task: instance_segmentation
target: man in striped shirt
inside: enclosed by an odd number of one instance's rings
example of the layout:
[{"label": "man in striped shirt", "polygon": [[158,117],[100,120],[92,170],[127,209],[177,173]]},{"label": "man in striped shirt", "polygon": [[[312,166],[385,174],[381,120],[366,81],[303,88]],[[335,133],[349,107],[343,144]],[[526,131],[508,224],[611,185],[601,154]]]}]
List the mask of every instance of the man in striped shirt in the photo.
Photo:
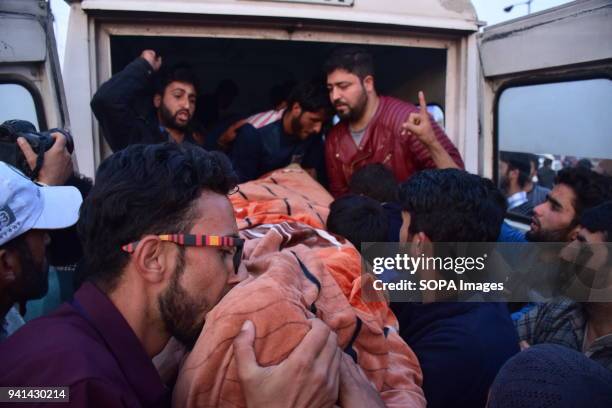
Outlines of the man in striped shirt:
[{"label": "man in striped shirt", "polygon": [[[361,48],[350,47],[339,49],[331,55],[324,65],[324,69],[327,74],[327,85],[330,99],[342,121],[335,126],[326,137],[325,146],[325,155],[330,191],[336,197],[347,192],[349,181],[354,171],[368,164],[381,163],[391,168],[398,182],[404,181],[417,171],[428,168],[463,167],[463,162],[457,149],[435,122],[431,121],[433,132],[428,132],[425,137],[406,129],[404,125],[412,114],[418,115],[419,110],[413,105],[391,97],[378,95],[375,88],[373,62],[373,57]],[[429,115],[413,116],[413,124],[418,126],[424,120],[429,121]]]}]

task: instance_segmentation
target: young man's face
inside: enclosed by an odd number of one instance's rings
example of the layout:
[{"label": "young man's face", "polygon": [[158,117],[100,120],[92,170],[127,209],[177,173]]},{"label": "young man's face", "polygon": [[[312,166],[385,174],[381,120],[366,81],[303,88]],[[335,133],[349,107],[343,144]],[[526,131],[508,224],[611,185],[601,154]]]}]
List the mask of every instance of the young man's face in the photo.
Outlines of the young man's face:
[{"label": "young man's face", "polygon": [[565,242],[574,239],[577,231],[574,221],[576,217],[576,213],[574,207],[576,196],[572,188],[564,184],[557,184],[549,194],[547,200],[543,203],[534,208],[534,215],[532,218],[531,229],[527,233],[530,240],[540,242]]},{"label": "young man's face", "polygon": [[348,120],[352,122],[359,120],[364,115],[366,106],[368,101],[368,96],[365,84],[366,79],[370,82],[372,77],[368,76],[362,81],[358,76],[342,69],[337,69],[327,75],[327,86],[329,93],[330,100],[340,118]]},{"label": "young man's face", "polygon": [[175,81],[167,85],[163,95],[156,95],[154,99],[154,104],[158,111],[161,124],[166,127],[174,129],[184,130],[191,120],[195,111],[196,103],[196,92],[193,84]]},{"label": "young man's face", "polygon": [[326,119],[326,115],[324,109],[314,112],[303,111],[296,102],[290,113],[291,115],[291,135],[301,140],[305,140],[311,136],[320,133],[323,125]]},{"label": "young man's face", "polygon": [[[190,348],[194,345],[202,329],[206,315],[234,285],[243,280],[245,276],[234,272],[233,255],[236,248],[224,247],[183,247],[183,256],[177,245],[177,259],[175,271],[168,285],[159,298],[160,312],[169,332],[180,341]],[[198,200],[197,209],[200,214],[189,233],[198,235],[237,236],[237,228],[232,207],[228,199],[223,195],[205,191]]]}]

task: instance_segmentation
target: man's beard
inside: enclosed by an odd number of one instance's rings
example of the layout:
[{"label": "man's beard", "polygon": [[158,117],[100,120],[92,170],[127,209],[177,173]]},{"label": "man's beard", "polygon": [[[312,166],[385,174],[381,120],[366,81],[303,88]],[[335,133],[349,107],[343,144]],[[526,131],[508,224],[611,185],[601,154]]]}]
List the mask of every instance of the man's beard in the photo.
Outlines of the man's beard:
[{"label": "man's beard", "polygon": [[179,110],[173,115],[171,111],[167,108],[163,102],[160,105],[159,109],[162,125],[168,128],[184,131],[187,129],[190,123],[191,119],[189,112],[188,112],[189,119],[185,125],[182,125],[178,123],[176,118],[179,113],[184,110]]},{"label": "man's beard", "polygon": [[302,135],[303,125],[302,125],[300,120],[302,116],[302,114],[301,114],[297,117],[295,117],[291,119],[291,125],[290,123],[292,134],[290,135],[297,139],[301,139]]},{"label": "man's beard", "polygon": [[506,173],[505,175],[500,175],[499,181],[499,185],[498,186],[501,191],[506,194],[509,188],[509,180]]},{"label": "man's beard", "polygon": [[184,251],[182,249],[179,253],[177,264],[168,287],[159,297],[159,307],[162,318],[168,332],[178,340],[189,350],[193,349],[203,327],[204,321],[195,321],[203,310],[203,305],[196,302],[191,297],[179,284],[179,280],[184,271],[185,267]]},{"label": "man's beard", "polygon": [[336,109],[336,112],[342,120],[348,120],[349,122],[353,122],[357,121],[362,118],[365,112],[367,104],[368,98],[367,94],[362,84],[362,92],[355,106],[351,107],[347,104],[339,103],[349,108],[346,112],[342,113]]},{"label": "man's beard", "polygon": [[49,267],[45,259],[41,262],[35,262],[33,255],[26,242],[21,241],[16,247],[17,252],[20,259],[22,280],[22,287],[18,289],[19,296],[21,301],[39,299],[46,295],[48,288],[48,277]]},{"label": "man's beard", "polygon": [[530,230],[526,232],[526,237],[528,241],[533,242],[567,242],[569,233],[575,226],[571,225],[566,228],[551,230],[543,230],[540,226],[540,229],[536,231]]}]

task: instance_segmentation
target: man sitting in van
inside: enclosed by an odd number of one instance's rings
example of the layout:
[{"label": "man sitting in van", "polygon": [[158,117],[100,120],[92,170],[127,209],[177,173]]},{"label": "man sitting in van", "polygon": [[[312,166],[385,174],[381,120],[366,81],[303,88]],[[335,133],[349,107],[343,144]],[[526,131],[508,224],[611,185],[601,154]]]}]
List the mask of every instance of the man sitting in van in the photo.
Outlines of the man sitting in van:
[{"label": "man sitting in van", "polygon": [[331,107],[324,88],[320,85],[308,82],[304,82],[297,85],[292,91],[288,99],[287,108],[280,119],[261,128],[257,128],[251,124],[246,124],[239,129],[230,153],[234,167],[242,183],[255,179],[269,172],[295,163],[301,165],[305,169],[322,184],[326,184],[326,177],[324,157],[324,146],[321,133],[323,126],[331,115]]},{"label": "man sitting in van", "polygon": [[[378,95],[375,87],[373,57],[361,48],[340,48],[331,55],[324,65],[330,99],[342,121],[334,127],[326,137],[325,146],[325,155],[330,191],[336,197],[348,192],[348,183],[354,171],[370,163],[381,163],[391,168],[398,182],[404,181],[417,171],[430,168],[458,167],[463,168],[463,162],[458,151],[439,126],[433,121],[435,137],[430,140],[421,140],[409,130],[402,126],[409,118],[410,114],[418,112],[415,106],[391,97]],[[453,159],[452,166],[436,162],[437,152],[446,151]]]},{"label": "man sitting in van", "polygon": [[[177,66],[165,71],[160,71],[163,59],[152,50],[144,50],[139,57],[101,86],[91,101],[91,107],[102,128],[104,137],[113,151],[117,151],[131,144],[142,143],[159,143],[169,141],[180,143],[186,141],[195,143],[190,127],[195,110],[197,93],[196,79],[193,73],[186,66]],[[150,94],[153,94],[154,114],[151,108]]]}]

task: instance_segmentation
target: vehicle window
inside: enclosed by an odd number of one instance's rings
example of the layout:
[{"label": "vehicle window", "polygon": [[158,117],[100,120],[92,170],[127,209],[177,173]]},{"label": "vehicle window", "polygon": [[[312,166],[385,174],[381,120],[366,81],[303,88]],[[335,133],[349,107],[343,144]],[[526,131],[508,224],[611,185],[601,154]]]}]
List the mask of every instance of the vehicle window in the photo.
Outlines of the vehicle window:
[{"label": "vehicle window", "polygon": [[22,85],[13,83],[0,83],[0,123],[10,119],[17,119],[26,120],[35,125],[38,130],[40,129],[40,125],[37,116],[36,108],[32,94]]},{"label": "vehicle window", "polygon": [[612,173],[612,116],[609,111],[612,104],[612,80],[603,78],[511,87],[504,90],[500,96],[498,107],[498,151],[530,153],[537,156],[539,169],[547,162],[547,167],[555,171],[567,166],[585,166],[604,173]]},{"label": "vehicle window", "polygon": [[428,112],[430,113],[438,125],[443,129],[445,128],[445,121],[444,112],[440,105],[434,104],[428,104],[427,107]]}]

